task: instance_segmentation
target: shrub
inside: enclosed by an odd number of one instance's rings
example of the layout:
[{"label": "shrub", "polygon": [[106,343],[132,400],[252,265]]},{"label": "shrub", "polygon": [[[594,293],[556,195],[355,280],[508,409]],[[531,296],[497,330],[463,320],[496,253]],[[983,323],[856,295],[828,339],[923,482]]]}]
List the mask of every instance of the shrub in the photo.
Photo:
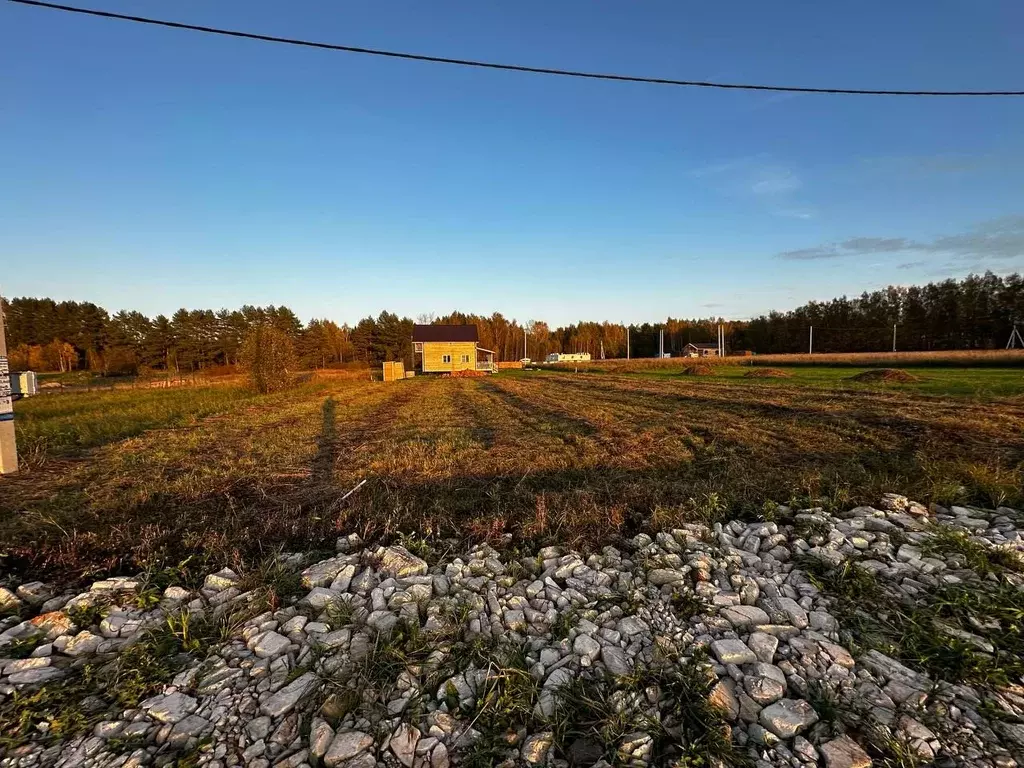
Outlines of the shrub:
[{"label": "shrub", "polygon": [[253,388],[258,392],[263,394],[287,388],[290,383],[290,375],[296,368],[296,355],[293,342],[290,336],[281,330],[265,323],[255,325],[244,340],[241,348],[240,363],[247,373]]}]

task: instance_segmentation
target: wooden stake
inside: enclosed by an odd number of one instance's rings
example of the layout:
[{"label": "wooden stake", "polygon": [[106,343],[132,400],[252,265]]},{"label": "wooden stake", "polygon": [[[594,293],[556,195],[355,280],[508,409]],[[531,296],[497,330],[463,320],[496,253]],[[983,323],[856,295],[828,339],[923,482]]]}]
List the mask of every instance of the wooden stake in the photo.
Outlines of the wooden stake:
[{"label": "wooden stake", "polygon": [[15,434],[13,406],[11,391],[5,332],[5,326],[2,308],[2,300],[0,300],[0,474],[15,473],[18,469],[18,460]]}]

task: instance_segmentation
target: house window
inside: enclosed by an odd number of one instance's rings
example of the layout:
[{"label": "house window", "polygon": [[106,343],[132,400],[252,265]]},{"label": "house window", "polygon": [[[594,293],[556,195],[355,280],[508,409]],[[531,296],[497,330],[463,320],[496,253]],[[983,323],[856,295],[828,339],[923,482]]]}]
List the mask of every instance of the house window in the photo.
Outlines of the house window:
[{"label": "house window", "polygon": [[469,363],[470,359],[469,355],[462,355],[462,363]]},{"label": "house window", "polygon": [[445,363],[451,363],[452,360],[451,355],[443,355],[442,358],[442,362]]}]

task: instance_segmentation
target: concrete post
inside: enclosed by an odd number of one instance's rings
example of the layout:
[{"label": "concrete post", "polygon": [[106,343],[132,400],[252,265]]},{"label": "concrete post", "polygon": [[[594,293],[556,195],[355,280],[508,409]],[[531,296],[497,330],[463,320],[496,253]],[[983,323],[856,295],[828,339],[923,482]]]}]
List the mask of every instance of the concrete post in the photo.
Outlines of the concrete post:
[{"label": "concrete post", "polygon": [[2,301],[0,301],[0,474],[7,474],[16,472],[18,468],[18,461],[15,436],[13,405],[11,391],[5,332],[5,325],[2,308]]}]

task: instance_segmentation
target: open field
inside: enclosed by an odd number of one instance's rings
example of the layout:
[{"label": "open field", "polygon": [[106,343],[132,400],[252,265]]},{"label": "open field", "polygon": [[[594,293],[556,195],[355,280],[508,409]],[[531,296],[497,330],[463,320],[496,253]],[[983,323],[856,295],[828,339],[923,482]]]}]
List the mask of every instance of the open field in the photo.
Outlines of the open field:
[{"label": "open field", "polygon": [[[969,397],[976,399],[1010,397],[1024,394],[1024,369],[1009,367],[985,368],[951,367],[908,367],[907,369],[918,381],[886,383],[882,389],[942,396]],[[744,383],[751,371],[768,367],[780,369],[787,377],[779,379],[758,379],[759,383],[769,386],[800,386],[857,391],[880,391],[879,384],[863,384],[852,379],[860,373],[877,369],[866,367],[849,367],[841,365],[811,365],[759,364],[755,367],[734,364],[730,361],[711,361],[709,374],[702,377],[702,381],[728,381],[738,384]],[[688,366],[708,364],[704,362],[677,359],[660,361],[602,361],[578,367],[578,375],[601,374],[628,374],[643,377],[678,378]],[[577,372],[577,368],[566,365],[541,369],[541,373],[557,375]]]},{"label": "open field", "polygon": [[[513,544],[560,542],[584,546],[641,530],[662,529],[686,520],[757,515],[766,501],[837,504],[875,500],[882,491],[902,492],[926,501],[1020,504],[1024,499],[1024,402],[1018,397],[959,398],[922,394],[903,385],[827,386],[827,382],[707,377],[515,373],[484,379],[419,378],[389,385],[339,378],[308,385],[280,396],[255,397],[233,388],[108,393],[41,398],[18,403],[19,433],[35,454],[27,472],[0,480],[0,538],[5,568],[23,574],[61,573],[78,575],[196,557],[233,563],[279,547],[311,549],[330,545],[337,530],[356,530],[369,539],[413,532],[496,542],[509,533]],[[367,484],[345,501],[341,497],[364,479]]]},{"label": "open field", "polygon": [[818,366],[863,368],[884,367],[965,368],[969,369],[1024,368],[1024,349],[1010,350],[962,350],[914,352],[779,354],[717,358],[647,358],[596,360],[586,363],[572,363],[556,364],[550,367],[572,370],[576,369],[620,373],[667,369],[678,369],[697,362],[714,365],[741,366]]}]

